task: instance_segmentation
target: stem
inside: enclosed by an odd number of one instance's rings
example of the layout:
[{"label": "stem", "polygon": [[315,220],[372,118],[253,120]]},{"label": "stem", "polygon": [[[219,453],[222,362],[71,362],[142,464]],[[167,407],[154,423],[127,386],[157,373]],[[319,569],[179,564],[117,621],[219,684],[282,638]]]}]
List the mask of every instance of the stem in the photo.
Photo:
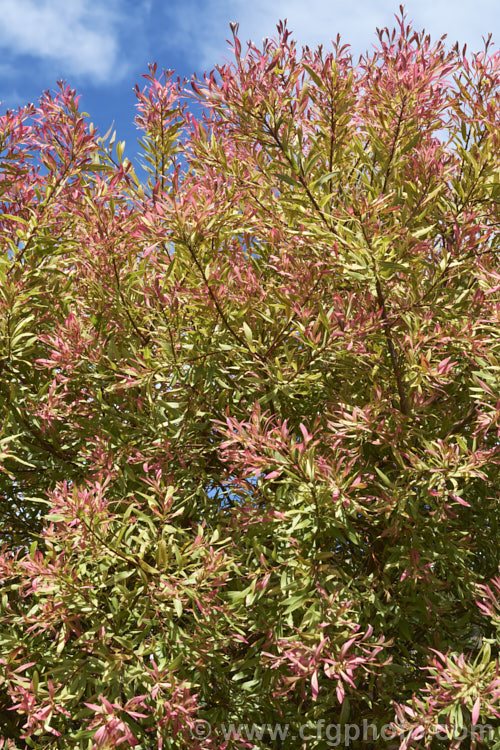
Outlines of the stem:
[{"label": "stem", "polygon": [[384,181],[382,189],[382,193],[385,194],[389,179],[397,142],[399,135],[401,127],[403,115],[405,107],[406,100],[403,98],[393,139],[390,152],[388,161],[385,173]]},{"label": "stem", "polygon": [[143,345],[146,347],[150,340],[150,336],[145,336],[139,329],[129,310],[121,288],[119,276],[115,258],[112,256],[112,263],[116,282],[119,295],[125,312],[134,330],[140,339]]},{"label": "stem", "polygon": [[447,431],[442,438],[445,439],[451,435],[459,433],[463,427],[467,426],[472,420],[476,413],[476,407],[472,406],[464,418],[454,423]]},{"label": "stem", "polygon": [[237,342],[242,346],[249,351],[253,358],[257,358],[261,359],[261,357],[250,350],[247,343],[236,331],[229,322],[216,297],[208,281],[203,268],[198,259],[191,244],[188,240],[184,240],[186,245],[194,262],[198,269],[203,279],[204,283],[218,313],[225,326]]},{"label": "stem", "polygon": [[406,417],[409,413],[409,409],[404,387],[401,370],[399,364],[397,355],[393,340],[390,321],[386,311],[385,300],[379,279],[377,277],[376,282],[377,299],[382,312],[383,325],[388,347],[396,382],[400,405],[400,410]]}]

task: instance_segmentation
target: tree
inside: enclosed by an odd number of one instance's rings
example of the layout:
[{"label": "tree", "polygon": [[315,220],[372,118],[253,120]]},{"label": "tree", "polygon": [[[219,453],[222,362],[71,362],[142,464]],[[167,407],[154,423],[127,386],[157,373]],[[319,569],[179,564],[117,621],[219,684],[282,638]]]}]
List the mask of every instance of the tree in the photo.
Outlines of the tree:
[{"label": "tree", "polygon": [[[346,46],[298,51],[284,23],[276,39],[243,51],[234,26],[233,62],[188,85],[151,65],[144,89],[136,89],[147,177],[141,181],[113,137],[99,138],[67,86],[0,120],[1,275],[2,575],[0,711],[5,748],[325,748],[334,742],[314,722],[345,728],[364,719],[380,731],[393,721],[394,744],[363,735],[355,747],[473,747],[472,724],[496,724],[500,715],[498,507],[500,425],[499,114],[500,57],[490,46],[473,56],[413,31],[401,12],[395,31],[379,31],[377,49],[354,64]],[[284,745],[273,732],[277,722],[289,733]],[[492,729],[486,747],[498,742],[498,730]],[[449,740],[464,725],[467,739]],[[263,729],[252,737],[243,724]]]}]

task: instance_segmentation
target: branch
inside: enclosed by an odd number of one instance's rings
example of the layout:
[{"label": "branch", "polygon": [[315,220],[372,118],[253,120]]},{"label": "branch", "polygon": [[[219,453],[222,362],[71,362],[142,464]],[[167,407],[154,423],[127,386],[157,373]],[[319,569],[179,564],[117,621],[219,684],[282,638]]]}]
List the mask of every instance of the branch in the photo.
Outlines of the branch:
[{"label": "branch", "polygon": [[473,419],[476,413],[476,407],[472,406],[466,416],[452,425],[443,436],[443,440],[452,435],[461,432],[462,428],[468,425]]},{"label": "branch", "polygon": [[385,194],[390,175],[391,169],[396,147],[396,145],[400,132],[404,110],[405,108],[406,100],[407,99],[403,98],[397,122],[393,140],[385,173],[384,181],[382,189],[382,193]]},{"label": "branch", "polygon": [[[386,308],[382,287],[378,277],[375,265],[373,270],[376,281],[377,300],[382,312],[382,318],[384,330],[397,387],[400,406],[400,410],[404,415],[408,416],[410,411],[404,387],[402,373],[400,368],[391,330],[391,323]],[[362,233],[368,248],[373,256],[373,249],[362,222],[360,220],[360,225]]]},{"label": "branch", "polygon": [[385,305],[385,301],[381,285],[377,277],[376,282],[377,299],[382,311],[382,317],[384,330],[394,373],[396,381],[401,411],[404,415],[408,416],[409,412],[409,408],[406,396],[401,372],[391,330],[391,325]]},{"label": "branch", "polygon": [[229,331],[236,341],[248,351],[249,351],[253,358],[257,358],[262,361],[261,356],[251,351],[245,339],[242,338],[229,322],[225,314],[220,305],[218,300],[209,283],[204,270],[196,255],[196,254],[189,240],[185,239],[184,241],[189,251],[191,256],[201,275],[208,292],[220,317],[228,331]]},{"label": "branch", "polygon": [[150,335],[145,335],[141,332],[136,323],[130,312],[122,291],[118,271],[115,259],[112,255],[112,263],[116,282],[119,295],[125,312],[134,330],[138,336],[144,346],[147,346],[150,340]]}]

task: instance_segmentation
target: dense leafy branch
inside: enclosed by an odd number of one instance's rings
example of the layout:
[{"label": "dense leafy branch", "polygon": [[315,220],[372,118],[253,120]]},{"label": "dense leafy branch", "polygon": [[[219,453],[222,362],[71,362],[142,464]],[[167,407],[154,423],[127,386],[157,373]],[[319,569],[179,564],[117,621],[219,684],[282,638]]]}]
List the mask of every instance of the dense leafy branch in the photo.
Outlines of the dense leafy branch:
[{"label": "dense leafy branch", "polygon": [[[354,62],[346,46],[300,51],[282,22],[276,39],[242,49],[234,24],[233,61],[186,85],[151,64],[143,89],[135,87],[145,180],[124,155],[125,144],[90,130],[73,91],[63,85],[26,108],[0,115],[0,691],[0,748],[86,750],[113,747],[221,750],[280,747],[270,728],[278,722],[291,728],[286,748],[325,748],[324,736],[299,741],[299,728],[323,720],[342,729],[362,717],[379,729],[392,725],[392,748],[474,747],[474,724],[498,725],[500,608],[498,487],[500,480],[500,275],[498,260],[500,73],[498,53],[467,54],[412,30],[402,10],[395,29],[379,31],[376,50]],[[368,750],[383,741],[359,737],[356,747]],[[251,724],[266,725],[261,737],[244,735]],[[210,722],[211,736],[199,738],[199,721]],[[481,745],[498,746],[498,727]]]}]

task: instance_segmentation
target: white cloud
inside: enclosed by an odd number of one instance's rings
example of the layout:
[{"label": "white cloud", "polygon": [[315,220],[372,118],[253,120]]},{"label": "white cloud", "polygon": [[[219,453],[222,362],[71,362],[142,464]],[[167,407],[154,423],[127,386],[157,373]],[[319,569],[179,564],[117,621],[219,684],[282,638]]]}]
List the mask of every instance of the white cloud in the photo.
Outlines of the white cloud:
[{"label": "white cloud", "polygon": [[[169,67],[178,63],[181,54],[186,68],[209,69],[229,55],[226,41],[230,36],[229,21],[240,21],[240,38],[244,42],[250,38],[259,45],[264,36],[275,36],[277,20],[288,18],[288,24],[299,44],[327,44],[340,32],[343,43],[350,43],[355,57],[369,49],[376,42],[375,27],[393,26],[400,0],[0,0],[0,61],[15,71],[23,56],[30,56],[53,80],[57,77],[89,80],[97,84],[114,84],[128,75],[133,65],[143,58],[145,52],[153,57],[162,56],[159,62]],[[469,49],[480,49],[481,37],[497,27],[498,0],[477,0],[475,5],[468,0],[406,0],[406,10],[416,29],[426,28],[436,39],[446,32],[451,44],[458,40],[468,43]]]},{"label": "white cloud", "polygon": [[[263,37],[275,36],[277,20],[288,18],[288,26],[299,43],[314,46],[322,42],[326,47],[339,32],[343,43],[349,43],[355,56],[370,50],[376,41],[376,27],[394,27],[395,15],[399,11],[400,0],[298,0],[207,0],[203,3],[193,0],[170,0],[166,13],[170,20],[170,44],[181,50],[199,65],[210,68],[227,54],[226,38],[230,37],[229,21],[240,21],[240,40],[245,41],[250,39],[259,45]],[[482,37],[497,28],[498,0],[479,0],[475,5],[468,0],[408,0],[404,3],[408,21],[412,21],[416,31],[425,28],[435,41],[446,32],[450,44],[467,42],[469,50],[482,49]]]},{"label": "white cloud", "polygon": [[115,4],[108,2],[101,7],[96,3],[83,0],[0,0],[0,47],[14,58],[20,54],[33,56],[44,61],[52,67],[59,68],[64,75],[70,74],[87,78],[99,83],[122,76],[126,67],[120,55],[119,44],[120,15]]}]

